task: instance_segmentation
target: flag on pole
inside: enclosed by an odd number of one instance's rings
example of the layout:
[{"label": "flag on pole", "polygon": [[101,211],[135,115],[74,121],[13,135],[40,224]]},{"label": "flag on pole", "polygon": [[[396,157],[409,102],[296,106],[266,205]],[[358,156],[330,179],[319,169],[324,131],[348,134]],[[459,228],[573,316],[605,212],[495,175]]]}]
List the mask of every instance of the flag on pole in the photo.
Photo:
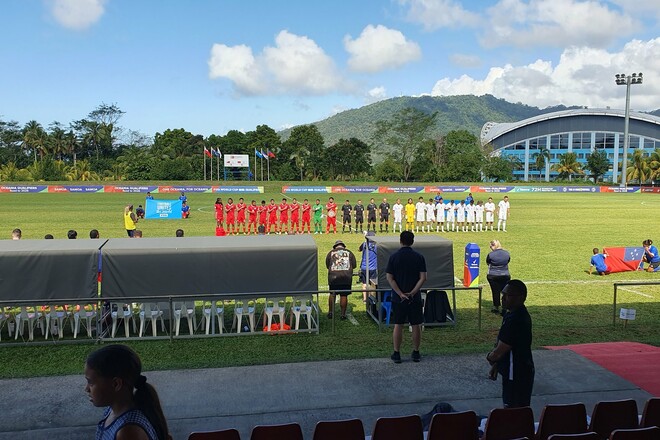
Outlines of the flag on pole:
[{"label": "flag on pole", "polygon": [[204,153],[208,158],[212,157],[212,155],[210,151],[205,147],[204,148]]},{"label": "flag on pole", "polygon": [[222,158],[222,154],[219,149],[220,148],[216,147],[216,152],[215,150],[216,155],[220,158]]},{"label": "flag on pole", "polygon": [[260,153],[262,158],[266,159],[268,162],[269,158],[269,155],[263,152],[263,150],[261,150]]},{"label": "flag on pole", "polygon": [[217,149],[211,148],[211,152],[213,156],[220,158],[221,156],[221,155]]},{"label": "flag on pole", "polygon": [[255,149],[255,154],[258,158],[263,159],[264,157],[262,153]]},{"label": "flag on pole", "polygon": [[276,158],[276,156],[272,151],[268,150],[267,149],[267,154],[269,158]]}]

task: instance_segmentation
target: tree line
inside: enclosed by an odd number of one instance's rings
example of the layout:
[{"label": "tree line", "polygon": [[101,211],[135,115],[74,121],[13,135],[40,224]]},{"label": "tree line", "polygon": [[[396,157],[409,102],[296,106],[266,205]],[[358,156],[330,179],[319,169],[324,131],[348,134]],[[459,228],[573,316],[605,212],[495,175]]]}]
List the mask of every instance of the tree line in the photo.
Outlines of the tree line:
[{"label": "tree line", "polygon": [[[210,176],[214,172],[204,160],[205,148],[227,154],[248,154],[254,160],[254,151],[270,151],[276,156],[268,163],[272,180],[295,181],[333,180],[340,181],[412,181],[445,182],[512,181],[514,171],[523,165],[515,158],[491,156],[492,146],[482,147],[477,137],[465,130],[456,130],[439,137],[431,135],[439,113],[429,114],[411,107],[403,108],[390,119],[375,121],[375,133],[369,143],[356,138],[340,138],[335,144],[327,145],[315,124],[294,127],[285,141],[268,125],[258,125],[255,130],[246,132],[232,130],[224,135],[199,136],[182,128],[166,130],[150,138],[138,132],[126,130],[118,124],[124,113],[116,104],[102,103],[84,118],[64,125],[56,121],[45,127],[33,119],[21,127],[17,122],[0,120],[0,180],[10,182],[31,181],[203,180],[205,162]],[[565,153],[552,168],[563,179],[584,176],[587,169],[596,183],[610,166],[604,151],[595,151],[588,156],[586,165],[582,167],[574,153]],[[640,151],[634,151],[628,169],[629,180],[645,181],[658,178],[660,159],[659,151],[645,158]],[[533,157],[538,171],[549,167],[549,151],[543,150]]]}]

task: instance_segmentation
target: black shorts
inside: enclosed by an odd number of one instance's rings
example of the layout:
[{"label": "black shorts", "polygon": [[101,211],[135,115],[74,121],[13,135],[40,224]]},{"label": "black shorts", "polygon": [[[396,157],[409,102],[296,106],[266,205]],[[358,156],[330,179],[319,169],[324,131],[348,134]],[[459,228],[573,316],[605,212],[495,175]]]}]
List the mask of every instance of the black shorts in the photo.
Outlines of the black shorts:
[{"label": "black shorts", "polygon": [[[346,296],[351,294],[350,289],[351,291],[352,285],[350,284],[330,284],[329,289],[331,294],[338,294],[341,296]],[[337,292],[343,290],[348,292]]]},{"label": "black shorts", "polygon": [[[361,269],[359,275],[359,282],[363,284],[368,284],[366,280],[366,271],[365,269]],[[370,277],[371,281],[377,281],[377,278],[376,269],[371,269],[370,272]]]},{"label": "black shorts", "polygon": [[127,233],[128,237],[133,238],[134,236],[135,229],[134,231],[134,229],[132,230],[127,230]]},{"label": "black shorts", "polygon": [[660,266],[660,262],[651,262],[650,264],[649,262],[649,266],[655,269],[659,267]]},{"label": "black shorts", "polygon": [[383,214],[381,213],[380,217],[380,221],[383,222],[383,221],[388,222],[389,220],[389,214]]},{"label": "black shorts", "polygon": [[374,213],[373,215],[369,215],[368,218],[368,222],[376,222],[376,216]]},{"label": "black shorts", "polygon": [[[423,318],[422,305],[421,301],[417,302],[407,301],[401,302],[392,302],[392,309],[394,313],[394,324],[403,324],[410,323],[410,325],[418,325],[423,323]],[[396,293],[392,292],[394,296]]]},{"label": "black shorts", "polygon": [[343,223],[351,223],[351,217],[349,216],[343,216]]},{"label": "black shorts", "polygon": [[533,388],[534,378],[535,373],[533,369],[532,370],[520,378],[516,378],[513,380],[503,377],[502,380],[502,397],[505,408],[514,408],[530,406],[531,396]]},{"label": "black shorts", "polygon": [[364,218],[362,217],[356,217],[355,221],[357,225],[358,224],[362,224],[364,222]]}]

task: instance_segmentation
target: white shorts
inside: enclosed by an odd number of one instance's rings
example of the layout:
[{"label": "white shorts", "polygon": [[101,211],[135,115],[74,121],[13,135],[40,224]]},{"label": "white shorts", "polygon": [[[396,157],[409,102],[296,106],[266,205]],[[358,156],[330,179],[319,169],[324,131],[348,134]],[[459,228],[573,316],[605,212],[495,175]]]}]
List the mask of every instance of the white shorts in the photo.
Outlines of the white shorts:
[{"label": "white shorts", "polygon": [[503,220],[503,221],[507,220],[507,215],[506,213],[503,213],[499,214],[499,220]]},{"label": "white shorts", "polygon": [[491,222],[491,224],[494,220],[494,213],[492,212],[486,212],[486,222]]},{"label": "white shorts", "polygon": [[471,223],[475,222],[475,217],[474,213],[472,213],[467,215],[467,221],[469,222],[473,222]]},{"label": "white shorts", "polygon": [[423,213],[418,213],[416,217],[416,221],[420,222],[424,222],[425,220],[425,214]]},{"label": "white shorts", "polygon": [[427,214],[427,222],[435,222],[435,216],[431,214],[432,215]]},{"label": "white shorts", "polygon": [[397,216],[395,213],[394,218],[394,222],[397,223],[401,223],[402,221],[402,216],[400,215]]}]

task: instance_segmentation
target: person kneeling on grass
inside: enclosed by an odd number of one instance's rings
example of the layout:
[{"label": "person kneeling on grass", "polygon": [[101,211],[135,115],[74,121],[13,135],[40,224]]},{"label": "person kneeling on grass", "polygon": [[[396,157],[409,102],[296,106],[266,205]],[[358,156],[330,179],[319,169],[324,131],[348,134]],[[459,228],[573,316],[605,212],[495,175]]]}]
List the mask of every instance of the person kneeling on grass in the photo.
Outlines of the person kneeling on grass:
[{"label": "person kneeling on grass", "polygon": [[604,275],[609,274],[609,270],[605,262],[605,260],[608,255],[604,252],[601,255],[598,248],[593,248],[593,255],[590,262],[591,264],[590,268],[588,272],[590,276],[595,268],[598,275]]},{"label": "person kneeling on grass", "polygon": [[185,200],[182,204],[182,209],[181,207],[182,213],[182,218],[185,219],[189,218],[190,212],[190,207],[188,206],[186,201]]},{"label": "person kneeling on grass", "polygon": [[659,270],[660,266],[660,255],[657,248],[653,245],[653,241],[650,239],[648,239],[643,241],[644,256],[640,265],[640,269],[644,270],[644,262],[647,262],[649,264],[646,270],[649,272],[653,272]]}]

